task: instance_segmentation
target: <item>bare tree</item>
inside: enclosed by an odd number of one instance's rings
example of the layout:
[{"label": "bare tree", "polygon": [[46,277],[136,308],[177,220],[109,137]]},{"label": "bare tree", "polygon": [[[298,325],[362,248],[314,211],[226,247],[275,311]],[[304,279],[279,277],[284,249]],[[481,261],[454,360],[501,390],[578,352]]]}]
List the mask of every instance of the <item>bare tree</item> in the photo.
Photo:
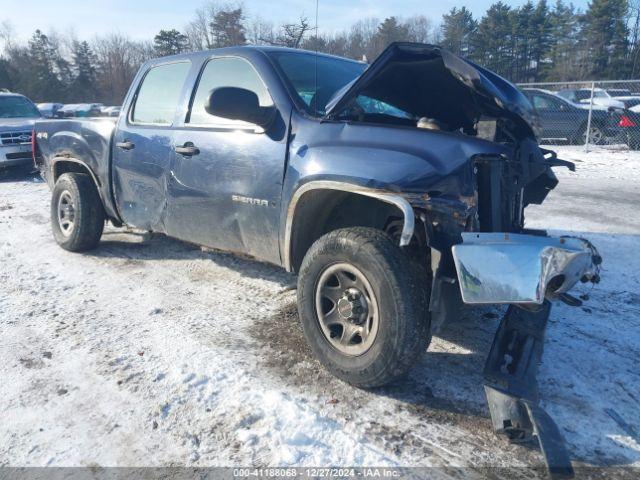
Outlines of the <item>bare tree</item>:
[{"label": "bare tree", "polygon": [[638,67],[640,51],[640,0],[634,0],[629,3],[629,19],[628,21],[630,25],[630,48],[631,78],[635,78]]},{"label": "bare tree", "polygon": [[194,17],[185,28],[185,32],[188,38],[191,50],[197,51],[209,49],[213,48],[214,43],[212,35],[210,30],[210,26],[219,10],[218,5],[212,1],[206,4],[202,7],[196,10]]},{"label": "bare tree", "polygon": [[247,31],[247,39],[250,44],[257,45],[261,45],[266,44],[271,45],[275,43],[276,34],[275,33],[273,23],[265,21],[258,16],[253,18]]},{"label": "bare tree", "polygon": [[408,32],[408,40],[413,42],[426,43],[434,42],[434,35],[436,30],[432,21],[424,15],[417,15],[408,18],[405,22]]},{"label": "bare tree", "polygon": [[300,48],[307,32],[313,29],[309,21],[306,17],[300,17],[300,20],[296,23],[290,23],[284,24],[280,27],[280,31],[272,42],[267,39],[262,39],[265,43],[293,48]]},{"label": "bare tree", "polygon": [[369,17],[359,21],[353,25],[347,35],[348,41],[346,55],[352,58],[367,61],[371,61],[375,58],[377,50],[375,43],[378,30],[379,20],[373,17]]},{"label": "bare tree", "polygon": [[115,33],[102,37],[96,38],[92,46],[97,58],[99,77],[99,90],[103,92],[102,97],[106,103],[118,104],[122,102],[132,80],[141,64],[155,55],[152,42],[136,42],[121,34]]},{"label": "bare tree", "polygon": [[0,23],[0,41],[2,45],[2,51],[9,50],[12,46],[12,40],[15,34],[15,30],[10,20],[5,20]]}]

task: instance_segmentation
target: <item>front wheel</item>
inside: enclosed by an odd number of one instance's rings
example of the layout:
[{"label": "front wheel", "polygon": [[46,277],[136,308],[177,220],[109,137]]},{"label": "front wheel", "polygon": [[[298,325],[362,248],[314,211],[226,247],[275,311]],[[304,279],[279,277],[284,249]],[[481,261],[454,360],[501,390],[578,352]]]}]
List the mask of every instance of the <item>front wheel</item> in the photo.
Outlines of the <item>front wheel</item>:
[{"label": "front wheel", "polygon": [[103,231],[105,220],[105,212],[96,187],[91,178],[87,174],[73,173],[65,173],[58,178],[53,189],[51,204],[51,221],[54,238],[61,247],[67,250],[76,252],[92,249],[98,244]]},{"label": "front wheel", "polygon": [[418,360],[421,354],[425,352],[430,342],[430,320],[427,305],[428,283],[411,264],[408,257],[387,234],[376,229],[357,227],[337,230],[327,234],[316,241],[304,258],[298,281],[298,307],[304,333],[315,355],[330,372],[343,380],[360,387],[373,387],[387,384],[403,376]]}]

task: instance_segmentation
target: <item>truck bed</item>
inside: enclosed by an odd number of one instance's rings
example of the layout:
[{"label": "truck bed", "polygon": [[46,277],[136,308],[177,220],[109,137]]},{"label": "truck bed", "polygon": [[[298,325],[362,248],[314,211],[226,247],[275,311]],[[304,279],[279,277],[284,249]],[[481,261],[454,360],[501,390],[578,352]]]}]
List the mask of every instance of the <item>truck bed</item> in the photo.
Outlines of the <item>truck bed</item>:
[{"label": "truck bed", "polygon": [[112,199],[110,161],[112,138],[118,118],[100,118],[72,119],[58,120],[54,119],[37,121],[34,127],[37,147],[36,164],[48,184],[52,187],[63,165],[72,163],[86,168],[95,180],[108,217],[118,218]]}]

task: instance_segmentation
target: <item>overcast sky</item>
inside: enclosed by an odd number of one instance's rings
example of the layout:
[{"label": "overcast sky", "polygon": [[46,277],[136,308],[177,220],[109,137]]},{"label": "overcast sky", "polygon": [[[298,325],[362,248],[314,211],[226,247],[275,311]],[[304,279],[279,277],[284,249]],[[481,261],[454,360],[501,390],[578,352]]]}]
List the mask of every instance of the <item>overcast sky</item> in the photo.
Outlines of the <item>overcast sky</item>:
[{"label": "overcast sky", "polygon": [[[192,17],[195,10],[204,4],[206,0],[25,0],[21,3],[14,0],[0,0],[0,21],[9,20],[21,40],[25,40],[37,27],[47,32],[54,28],[60,32],[74,31],[79,38],[89,39],[96,35],[116,31],[127,34],[136,39],[151,39],[160,29],[174,28],[181,29]],[[360,19],[367,17],[408,16],[421,13],[439,23],[442,14],[452,7],[465,5],[479,18],[493,1],[489,0],[469,0],[465,1],[447,0],[399,0],[395,1],[355,0],[319,0],[319,27],[321,31],[333,31],[345,29]],[[244,0],[245,12],[252,17],[258,16],[277,25],[283,21],[296,19],[302,14],[313,20],[315,13],[315,0]],[[574,5],[584,9],[588,0],[573,0]],[[513,5],[519,5],[525,2],[518,0],[505,2]]]}]

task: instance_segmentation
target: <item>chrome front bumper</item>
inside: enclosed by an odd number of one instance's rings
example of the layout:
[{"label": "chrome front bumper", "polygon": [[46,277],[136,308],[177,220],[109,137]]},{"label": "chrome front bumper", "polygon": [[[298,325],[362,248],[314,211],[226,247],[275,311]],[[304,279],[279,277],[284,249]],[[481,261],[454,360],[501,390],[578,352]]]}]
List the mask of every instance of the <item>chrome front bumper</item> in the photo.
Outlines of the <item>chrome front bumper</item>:
[{"label": "chrome front bumper", "polygon": [[29,164],[33,165],[32,150],[31,143],[27,144],[11,145],[0,145],[0,168],[5,167],[9,167]]},{"label": "chrome front bumper", "polygon": [[575,237],[551,237],[534,235],[503,233],[482,233],[468,232],[462,234],[463,243],[453,246],[452,251],[463,301],[468,304],[542,304],[545,298],[555,296],[568,291],[579,281],[597,281],[600,258],[595,248],[586,240]]}]

